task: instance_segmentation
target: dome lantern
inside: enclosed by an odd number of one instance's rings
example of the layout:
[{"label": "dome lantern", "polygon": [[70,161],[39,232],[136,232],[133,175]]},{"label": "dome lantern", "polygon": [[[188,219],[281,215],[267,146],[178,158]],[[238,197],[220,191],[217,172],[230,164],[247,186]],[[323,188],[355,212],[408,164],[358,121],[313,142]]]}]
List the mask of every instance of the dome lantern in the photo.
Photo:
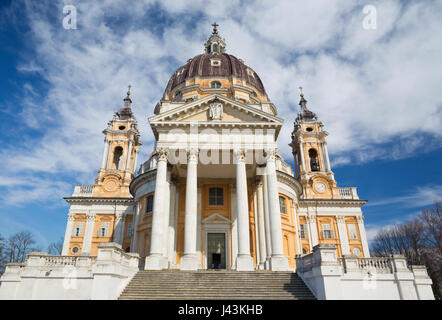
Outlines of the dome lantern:
[{"label": "dome lantern", "polygon": [[221,54],[225,52],[225,46],[226,48],[225,40],[223,39],[219,36],[217,28],[219,25],[215,22],[213,25],[212,23],[213,29],[212,33],[210,37],[206,42],[205,45],[205,52],[210,54],[211,53],[216,53]]}]

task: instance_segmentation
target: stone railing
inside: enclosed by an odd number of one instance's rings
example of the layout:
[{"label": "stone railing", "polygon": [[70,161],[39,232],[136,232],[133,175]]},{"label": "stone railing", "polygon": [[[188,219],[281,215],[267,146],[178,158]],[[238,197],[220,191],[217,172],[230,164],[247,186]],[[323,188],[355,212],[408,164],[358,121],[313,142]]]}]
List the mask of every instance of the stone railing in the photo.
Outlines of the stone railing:
[{"label": "stone railing", "polygon": [[363,258],[358,258],[352,255],[345,255],[337,260],[343,269],[343,273],[352,272],[361,272],[365,273],[369,271],[377,273],[393,273],[393,267],[392,258],[390,257]]},{"label": "stone railing", "polygon": [[91,185],[75,185],[73,195],[71,196],[82,197],[91,197],[92,195],[93,187],[95,186]]},{"label": "stone railing", "polygon": [[349,199],[358,200],[359,198],[357,194],[357,188],[355,187],[340,187],[342,188],[338,188],[340,197],[343,199]]},{"label": "stone railing", "polygon": [[314,245],[311,255],[296,255],[296,272],[309,288],[317,299],[327,299],[338,300],[342,299],[361,300],[435,300],[431,287],[432,282],[424,266],[409,266],[404,255],[392,255],[387,257],[365,258],[359,258],[353,255],[345,255],[338,259],[335,246],[327,244]]},{"label": "stone railing", "polygon": [[85,255],[81,254],[77,256],[63,256],[49,255],[44,252],[30,252],[27,257],[26,264],[24,264],[28,266],[51,267],[61,267],[70,266],[79,267],[77,266],[86,267],[91,267],[95,262],[97,257],[95,256]]}]

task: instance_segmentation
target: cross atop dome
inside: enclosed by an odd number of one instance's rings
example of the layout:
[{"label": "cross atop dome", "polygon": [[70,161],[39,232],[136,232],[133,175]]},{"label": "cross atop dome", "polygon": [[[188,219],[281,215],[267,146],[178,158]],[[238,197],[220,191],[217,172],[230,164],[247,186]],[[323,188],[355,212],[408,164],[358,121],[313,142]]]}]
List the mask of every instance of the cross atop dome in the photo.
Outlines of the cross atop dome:
[{"label": "cross atop dome", "polygon": [[213,30],[211,35],[209,39],[206,41],[205,46],[205,51],[206,53],[217,54],[221,54],[225,52],[225,46],[226,48],[225,40],[223,39],[219,36],[217,27],[220,26],[215,22],[211,25],[213,26]]},{"label": "cross atop dome", "polygon": [[212,23],[213,29],[212,35],[213,34],[218,34],[217,27],[219,26],[215,21],[213,25]]}]

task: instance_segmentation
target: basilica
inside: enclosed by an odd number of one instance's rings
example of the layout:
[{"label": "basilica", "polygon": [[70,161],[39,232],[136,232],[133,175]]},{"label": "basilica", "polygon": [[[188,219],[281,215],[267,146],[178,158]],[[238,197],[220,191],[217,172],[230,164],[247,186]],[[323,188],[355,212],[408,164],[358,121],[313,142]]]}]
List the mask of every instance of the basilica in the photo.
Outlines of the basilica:
[{"label": "basilica", "polygon": [[137,121],[131,107],[132,102],[130,88],[122,106],[108,123],[104,131],[104,148],[101,165],[94,185],[75,185],[73,196],[64,198],[70,205],[62,255],[69,256],[84,254],[96,255],[99,245],[104,242],[119,243],[125,252],[139,253],[139,268],[147,270],[178,269],[183,270],[220,269],[247,271],[259,270],[296,271],[296,255],[308,255],[317,244],[335,245],[337,256],[352,255],[361,258],[370,257],[361,208],[366,201],[359,198],[355,187],[339,187],[331,167],[326,140],[328,134],[318,116],[307,107],[307,101],[301,91],[298,114],[295,120],[290,143],[293,167],[282,158],[277,147],[277,141],[284,120],[278,116],[277,108],[270,99],[258,74],[241,59],[227,53],[226,43],[214,23],[212,33],[204,44],[204,52],[190,59],[173,73],[159,102],[148,119],[155,138],[155,146],[147,160],[138,158],[141,142]]}]

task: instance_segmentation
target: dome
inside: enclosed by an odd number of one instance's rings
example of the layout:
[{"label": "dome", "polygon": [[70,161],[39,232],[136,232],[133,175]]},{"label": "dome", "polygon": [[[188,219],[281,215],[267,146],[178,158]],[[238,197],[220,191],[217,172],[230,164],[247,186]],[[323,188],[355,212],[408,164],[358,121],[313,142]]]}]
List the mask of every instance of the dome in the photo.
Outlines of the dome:
[{"label": "dome", "polygon": [[[165,94],[169,95],[175,88],[184,83],[189,79],[196,77],[234,77],[243,80],[258,91],[263,95],[266,95],[264,87],[259,76],[239,59],[234,56],[229,54],[212,52],[198,55],[188,60],[186,64],[178,69],[171,77],[166,88]],[[214,60],[219,60],[219,65],[215,65],[211,62]]]},{"label": "dome", "polygon": [[259,76],[241,60],[230,54],[225,53],[226,43],[219,35],[215,23],[213,32],[209,38],[205,43],[205,53],[200,54],[188,60],[186,64],[177,69],[170,79],[165,90],[163,100],[170,100],[179,101],[182,99],[186,100],[190,95],[201,97],[207,94],[209,90],[214,90],[219,89],[221,94],[240,100],[249,101],[264,102],[268,101],[266,92]]}]

